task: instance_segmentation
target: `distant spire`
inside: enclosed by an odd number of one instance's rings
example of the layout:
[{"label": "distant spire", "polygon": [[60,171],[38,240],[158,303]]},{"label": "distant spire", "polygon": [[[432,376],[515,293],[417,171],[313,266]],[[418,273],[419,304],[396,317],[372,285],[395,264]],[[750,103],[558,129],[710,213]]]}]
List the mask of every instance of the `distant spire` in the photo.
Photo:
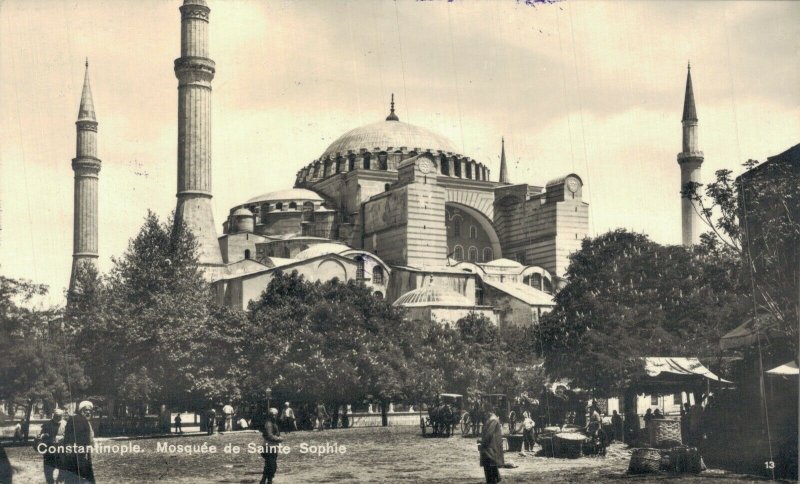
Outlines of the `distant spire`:
[{"label": "distant spire", "polygon": [[394,97],[393,92],[391,95],[390,112],[389,116],[387,116],[386,121],[399,121],[398,117],[395,113],[394,101]]},{"label": "distant spire", "polygon": [[501,139],[501,155],[499,177],[499,183],[509,184],[511,183],[509,178],[504,146],[504,136]]},{"label": "distant spire", "polygon": [[85,76],[78,117],[78,121],[96,121],[95,113],[89,79],[88,64],[88,57],[85,62]]},{"label": "distant spire", "polygon": [[691,77],[691,66],[689,62],[687,66],[687,77],[683,112],[682,121],[698,121],[696,110]]}]

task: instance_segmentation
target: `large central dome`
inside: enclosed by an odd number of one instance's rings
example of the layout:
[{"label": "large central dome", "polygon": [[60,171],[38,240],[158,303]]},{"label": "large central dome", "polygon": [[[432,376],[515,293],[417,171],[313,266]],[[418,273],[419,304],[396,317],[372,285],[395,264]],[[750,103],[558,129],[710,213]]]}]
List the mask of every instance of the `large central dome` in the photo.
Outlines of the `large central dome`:
[{"label": "large central dome", "polygon": [[363,148],[371,152],[378,148],[382,150],[390,148],[396,149],[404,147],[409,150],[416,149],[457,153],[455,146],[450,140],[430,130],[395,120],[387,119],[387,120],[352,129],[340,137],[327,148],[320,158],[334,157],[338,154],[345,155],[350,151],[357,153]]}]

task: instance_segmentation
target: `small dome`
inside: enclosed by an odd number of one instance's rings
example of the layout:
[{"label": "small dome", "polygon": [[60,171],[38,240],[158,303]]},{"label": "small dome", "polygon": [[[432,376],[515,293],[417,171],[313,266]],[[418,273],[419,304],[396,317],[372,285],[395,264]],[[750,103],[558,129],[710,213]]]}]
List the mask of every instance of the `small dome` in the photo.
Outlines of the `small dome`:
[{"label": "small dome", "polygon": [[316,193],[310,190],[298,188],[294,188],[292,189],[282,190],[270,192],[249,199],[245,204],[249,204],[276,201],[310,201],[323,201],[322,197]]},{"label": "small dome", "polygon": [[499,258],[486,263],[480,264],[485,267],[504,268],[512,268],[519,269],[524,268],[522,264],[516,261],[504,258]]},{"label": "small dome", "polygon": [[242,207],[235,210],[232,214],[232,216],[237,217],[249,217],[253,216],[253,214],[249,209]]},{"label": "small dome", "polygon": [[476,306],[471,301],[461,294],[449,289],[429,285],[408,292],[399,297],[392,306],[414,307],[437,306],[466,307]]},{"label": "small dome", "polygon": [[375,148],[384,149],[405,147],[410,150],[416,148],[423,150],[439,151],[457,153],[456,147],[450,140],[441,135],[427,129],[403,122],[391,120],[386,120],[353,129],[344,134],[332,143],[319,158],[332,157],[338,154],[346,155],[350,151],[357,153],[362,148],[372,152]]},{"label": "small dome", "polygon": [[304,260],[327,254],[338,254],[351,249],[349,246],[342,244],[330,242],[332,243],[324,243],[316,244],[298,253],[294,258],[298,260]]}]

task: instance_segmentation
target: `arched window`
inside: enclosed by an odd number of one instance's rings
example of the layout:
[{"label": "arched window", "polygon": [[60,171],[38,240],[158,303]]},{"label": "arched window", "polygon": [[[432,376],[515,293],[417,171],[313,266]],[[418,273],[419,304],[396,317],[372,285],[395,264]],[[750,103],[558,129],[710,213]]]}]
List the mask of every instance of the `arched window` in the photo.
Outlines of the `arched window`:
[{"label": "arched window", "polygon": [[466,167],[466,178],[468,179],[472,179],[472,164],[469,162],[467,162]]},{"label": "arched window", "polygon": [[477,228],[473,225],[471,225],[469,231],[469,235],[470,239],[477,239]]},{"label": "arched window", "polygon": [[365,153],[363,159],[363,167],[366,171],[371,169],[371,157],[370,153]]},{"label": "arched window", "polygon": [[553,288],[551,280],[547,278],[543,278],[543,290],[548,293],[552,293],[553,292]]},{"label": "arched window", "polygon": [[251,255],[251,253],[250,249],[245,249],[244,253],[244,257],[246,260],[250,259]]},{"label": "arched window", "polygon": [[541,290],[542,288],[542,278],[541,274],[533,274],[531,280],[530,284],[531,286]]},{"label": "arched window", "polygon": [[365,280],[365,262],[363,256],[357,256],[355,259],[357,265],[356,270],[356,280],[361,281]]},{"label": "arched window", "polygon": [[384,272],[381,266],[377,265],[373,268],[372,273],[372,283],[375,284],[384,284]]},{"label": "arched window", "polygon": [[463,249],[461,245],[457,245],[454,247],[453,254],[453,258],[458,261],[463,261],[464,257]]},{"label": "arched window", "polygon": [[446,156],[442,155],[440,158],[440,172],[443,174],[448,175],[449,173],[449,163]]},{"label": "arched window", "polygon": [[383,152],[382,152],[378,154],[378,169],[384,171],[388,170],[388,157],[387,153]]},{"label": "arched window", "polygon": [[483,261],[485,262],[489,262],[493,260],[493,251],[491,247],[485,247],[483,250]]},{"label": "arched window", "polygon": [[353,153],[348,156],[348,171],[353,171],[355,168],[355,163],[356,157]]},{"label": "arched window", "polygon": [[454,158],[454,168],[455,176],[460,178],[461,176],[461,166],[462,164],[460,159],[458,159]]},{"label": "arched window", "polygon": [[384,190],[387,191],[389,191],[391,189],[391,185],[390,183],[386,183],[384,186]]},{"label": "arched window", "polygon": [[275,209],[279,211],[282,211],[283,209],[283,204],[282,202],[278,202],[275,206]]},{"label": "arched window", "polygon": [[344,159],[340,156],[339,155],[336,159],[335,169],[335,173],[340,173],[343,171],[343,167]]},{"label": "arched window", "polygon": [[313,218],[314,206],[313,202],[308,201],[303,203],[303,207],[302,220],[304,222],[311,222]]},{"label": "arched window", "polygon": [[478,251],[476,247],[472,246],[468,248],[468,260],[471,262],[477,262],[478,256]]},{"label": "arched window", "polygon": [[296,210],[297,208],[297,203],[295,202],[290,202],[289,205],[289,209],[292,210]]},{"label": "arched window", "polygon": [[452,222],[453,234],[454,237],[460,237],[461,235],[461,217],[457,215],[452,218]]}]

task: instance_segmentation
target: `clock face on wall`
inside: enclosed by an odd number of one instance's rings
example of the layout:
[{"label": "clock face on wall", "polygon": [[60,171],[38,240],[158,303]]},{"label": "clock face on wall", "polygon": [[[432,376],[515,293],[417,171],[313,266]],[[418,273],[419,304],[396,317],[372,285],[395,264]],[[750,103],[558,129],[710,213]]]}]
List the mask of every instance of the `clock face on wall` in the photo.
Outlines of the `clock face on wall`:
[{"label": "clock face on wall", "polygon": [[427,159],[424,159],[419,162],[418,166],[421,172],[425,174],[432,172],[433,166],[431,162],[431,161]]},{"label": "clock face on wall", "polygon": [[577,191],[579,187],[579,183],[577,179],[573,178],[569,178],[567,181],[567,187],[569,191],[573,193],[577,192]]}]

